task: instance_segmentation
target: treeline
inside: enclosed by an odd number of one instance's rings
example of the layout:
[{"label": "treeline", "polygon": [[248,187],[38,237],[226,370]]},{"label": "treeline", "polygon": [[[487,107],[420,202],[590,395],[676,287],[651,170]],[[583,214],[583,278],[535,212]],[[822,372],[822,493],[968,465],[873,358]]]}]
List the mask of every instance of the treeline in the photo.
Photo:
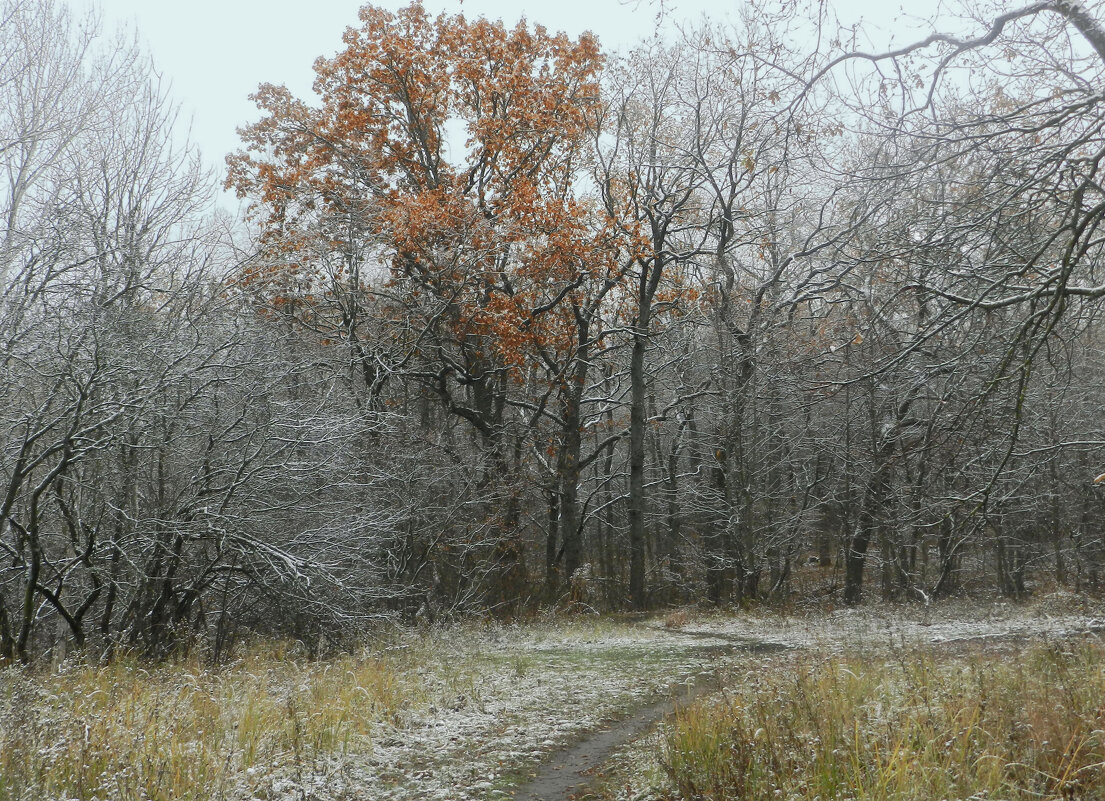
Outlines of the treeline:
[{"label": "treeline", "polygon": [[1101,246],[1105,36],[1092,13],[1070,1],[987,15],[975,38],[937,37],[893,53],[858,55],[826,25],[793,9],[750,13],[740,26],[701,26],[617,55],[543,28],[366,7],[337,57],[317,62],[316,97],[309,103],[271,85],[256,94],[262,120],[241,130],[246,149],[230,157],[228,185],[250,202],[248,226],[211,214],[212,178],[174,134],[175,113],[146,59],[49,2],[0,1],[0,155],[6,175],[0,221],[0,662],[76,647],[133,649],[156,656],[199,640],[217,660],[244,631],[291,635],[316,648],[342,641],[380,615],[408,620],[476,610],[515,615],[545,604],[614,609],[788,598],[799,587],[856,604],[868,593],[921,600],[979,587],[1023,597],[1039,579],[1094,590],[1105,559],[1105,495],[1093,479],[1105,469]]}]

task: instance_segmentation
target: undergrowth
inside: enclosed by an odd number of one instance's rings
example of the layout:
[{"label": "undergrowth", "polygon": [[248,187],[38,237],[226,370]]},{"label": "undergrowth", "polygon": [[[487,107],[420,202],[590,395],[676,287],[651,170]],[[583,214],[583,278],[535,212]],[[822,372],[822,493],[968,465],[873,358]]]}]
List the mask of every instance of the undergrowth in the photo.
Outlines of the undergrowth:
[{"label": "undergrowth", "polygon": [[0,668],[0,801],[207,801],[211,799],[300,799],[312,796],[311,787],[325,786],[325,797],[351,797],[339,788],[353,786],[362,798],[363,774],[340,773],[354,768],[372,772],[382,785],[405,783],[408,774],[431,770],[438,753],[416,753],[419,765],[377,765],[376,755],[393,752],[429,721],[445,721],[473,709],[478,720],[486,703],[502,705],[502,695],[551,673],[597,677],[617,671],[628,676],[644,668],[663,675],[663,665],[651,662],[651,650],[614,647],[573,648],[572,642],[592,642],[628,630],[617,620],[571,618],[509,628],[479,622],[436,628],[382,632],[360,653],[309,660],[293,643],[256,642],[230,663],[213,669],[195,657],[155,664],[124,656],[104,665],[67,662],[57,668]]},{"label": "undergrowth", "polygon": [[725,694],[679,709],[662,736],[659,762],[667,780],[661,797],[704,801],[750,799],[856,799],[918,801],[933,799],[1105,799],[1105,649],[1098,643],[1066,643],[1037,646],[1013,655],[978,652],[953,655],[931,650],[903,650],[874,657],[801,657],[788,665],[742,675]]},{"label": "undergrowth", "polygon": [[277,769],[303,770],[320,755],[371,748],[372,726],[396,717],[403,708],[419,702],[418,687],[407,677],[416,658],[410,645],[399,652],[311,661],[296,656],[283,644],[258,645],[233,664],[212,670],[191,659],[154,666],[124,657],[104,666],[71,665],[53,673],[34,673],[13,668],[0,672],[0,801],[19,799],[212,799],[239,795],[244,781],[250,793],[265,797],[264,779]]}]

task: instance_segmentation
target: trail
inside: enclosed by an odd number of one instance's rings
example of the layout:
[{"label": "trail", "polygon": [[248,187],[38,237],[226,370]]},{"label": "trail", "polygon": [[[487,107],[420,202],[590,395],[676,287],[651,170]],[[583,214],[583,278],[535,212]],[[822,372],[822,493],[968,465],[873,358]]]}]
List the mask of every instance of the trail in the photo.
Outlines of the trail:
[{"label": "trail", "polygon": [[[552,754],[540,767],[532,779],[515,790],[512,795],[518,801],[564,801],[581,797],[599,776],[597,772],[623,746],[642,734],[677,708],[717,688],[718,674],[714,671],[689,682],[673,685],[668,696],[632,711],[629,715],[587,735],[581,740]],[[722,645],[704,646],[704,650],[723,656],[737,652],[768,653],[790,649],[787,645],[723,634],[719,635],[702,632],[684,631],[680,634],[725,641]]]},{"label": "trail", "polygon": [[[600,771],[622,747],[641,735],[676,709],[717,688],[718,669],[687,683],[674,685],[669,696],[635,709],[626,716],[584,736],[581,740],[550,755],[530,781],[514,790],[512,797],[518,801],[583,801],[596,780],[601,777]],[[1034,621],[1012,626],[998,622],[966,626],[961,622],[931,625],[927,623],[897,628],[890,637],[882,624],[866,629],[864,640],[899,639],[950,650],[970,646],[1002,647],[1036,637],[1070,638],[1105,632],[1105,625],[1097,619],[1075,618],[1056,625],[1059,621]],[[684,628],[672,634],[713,641],[704,650],[723,656],[739,653],[762,654],[790,650],[808,650],[828,646],[827,640],[814,641],[801,637],[768,640],[738,635],[715,628],[694,630]],[[838,647],[851,638],[830,638]]]}]

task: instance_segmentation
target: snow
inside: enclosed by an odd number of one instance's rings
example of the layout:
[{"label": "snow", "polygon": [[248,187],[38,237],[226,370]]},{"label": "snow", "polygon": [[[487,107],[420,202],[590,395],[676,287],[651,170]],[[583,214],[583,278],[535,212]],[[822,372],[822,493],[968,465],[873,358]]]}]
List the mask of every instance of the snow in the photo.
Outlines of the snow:
[{"label": "snow", "polygon": [[[847,609],[806,617],[767,615],[714,616],[692,621],[680,629],[668,629],[658,620],[632,626],[596,626],[592,629],[494,628],[477,634],[470,630],[443,633],[442,663],[426,666],[425,680],[435,687],[434,702],[374,731],[364,752],[335,756],[294,782],[288,777],[287,766],[272,771],[259,798],[371,799],[375,801],[509,799],[509,786],[531,774],[543,759],[619,714],[695,678],[717,671],[754,647],[838,651],[1040,635],[1059,636],[1105,629],[1105,616],[1059,610],[1054,613],[1002,603],[980,606],[915,607]],[[444,666],[461,666],[450,680]]]},{"label": "snow", "polygon": [[408,710],[394,723],[379,724],[359,748],[306,769],[302,766],[273,765],[264,780],[241,788],[239,797],[261,799],[370,799],[381,801],[428,799],[459,801],[509,797],[508,787],[532,773],[543,758],[613,718],[717,667],[716,645],[725,643],[647,626],[598,630],[511,628],[475,633],[470,630],[443,633],[441,662],[426,666],[422,679],[432,690],[432,701],[420,709]]},{"label": "snow", "polygon": [[850,650],[930,644],[935,645],[982,640],[1016,639],[1037,636],[1064,637],[1105,630],[1105,609],[1072,611],[1064,598],[1053,598],[1052,602],[1026,606],[1003,602],[984,604],[955,603],[936,606],[906,606],[846,608],[808,617],[750,616],[715,620],[686,627],[683,632],[727,640],[742,638],[789,648],[802,648],[836,652]]},{"label": "snow", "polygon": [[[510,798],[510,789],[536,773],[537,766],[552,755],[630,711],[756,655],[783,649],[847,652],[928,644],[944,647],[969,642],[1105,631],[1104,611],[1067,599],[1027,606],[1004,603],[880,607],[871,606],[805,615],[689,613],[683,625],[667,626],[659,618],[632,624],[589,617],[527,626],[470,625],[401,634],[396,641],[366,649],[366,658],[394,657],[406,704],[379,721],[367,724],[334,751],[319,756],[288,754],[238,772],[224,794],[239,801],[404,801],[418,799],[469,801]],[[298,709],[310,708],[312,688],[296,679],[280,689]]]}]

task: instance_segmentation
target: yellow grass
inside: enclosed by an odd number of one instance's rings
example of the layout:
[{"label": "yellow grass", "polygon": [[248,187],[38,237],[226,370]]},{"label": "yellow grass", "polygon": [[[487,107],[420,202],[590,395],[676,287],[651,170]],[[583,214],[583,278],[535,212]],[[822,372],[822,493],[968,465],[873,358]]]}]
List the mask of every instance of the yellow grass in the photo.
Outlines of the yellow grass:
[{"label": "yellow grass", "polygon": [[313,662],[293,657],[280,645],[255,648],[231,666],[212,671],[191,660],[152,667],[125,658],[103,667],[73,667],[62,672],[34,675],[11,669],[0,674],[0,799],[47,798],[86,799],[208,799],[224,797],[258,765],[266,775],[275,766],[303,763],[323,753],[370,748],[373,724],[393,718],[405,704],[417,702],[416,688],[403,686],[393,658],[367,655]]},{"label": "yellow grass", "polygon": [[[348,756],[372,756],[374,745],[390,743],[414,720],[460,703],[480,705],[487,671],[509,671],[522,676],[537,664],[523,649],[501,653],[494,646],[483,647],[490,629],[473,624],[424,631],[388,630],[358,654],[309,661],[293,644],[256,642],[232,663],[213,670],[194,658],[155,665],[122,656],[106,666],[67,664],[57,670],[0,668],[0,801],[108,801],[181,801],[278,796],[273,783],[327,775],[333,767],[365,762]],[[588,639],[619,628],[616,621],[573,619],[536,624],[515,636],[533,644],[574,634]]]},{"label": "yellow grass", "polygon": [[741,675],[721,698],[704,700],[678,712],[664,736],[660,761],[667,776],[668,797],[690,799],[901,799],[1105,799],[1105,648],[1095,643],[1065,643],[1034,647],[1021,653],[948,655],[937,651],[911,650],[888,657],[822,658],[800,657],[786,665]]}]

